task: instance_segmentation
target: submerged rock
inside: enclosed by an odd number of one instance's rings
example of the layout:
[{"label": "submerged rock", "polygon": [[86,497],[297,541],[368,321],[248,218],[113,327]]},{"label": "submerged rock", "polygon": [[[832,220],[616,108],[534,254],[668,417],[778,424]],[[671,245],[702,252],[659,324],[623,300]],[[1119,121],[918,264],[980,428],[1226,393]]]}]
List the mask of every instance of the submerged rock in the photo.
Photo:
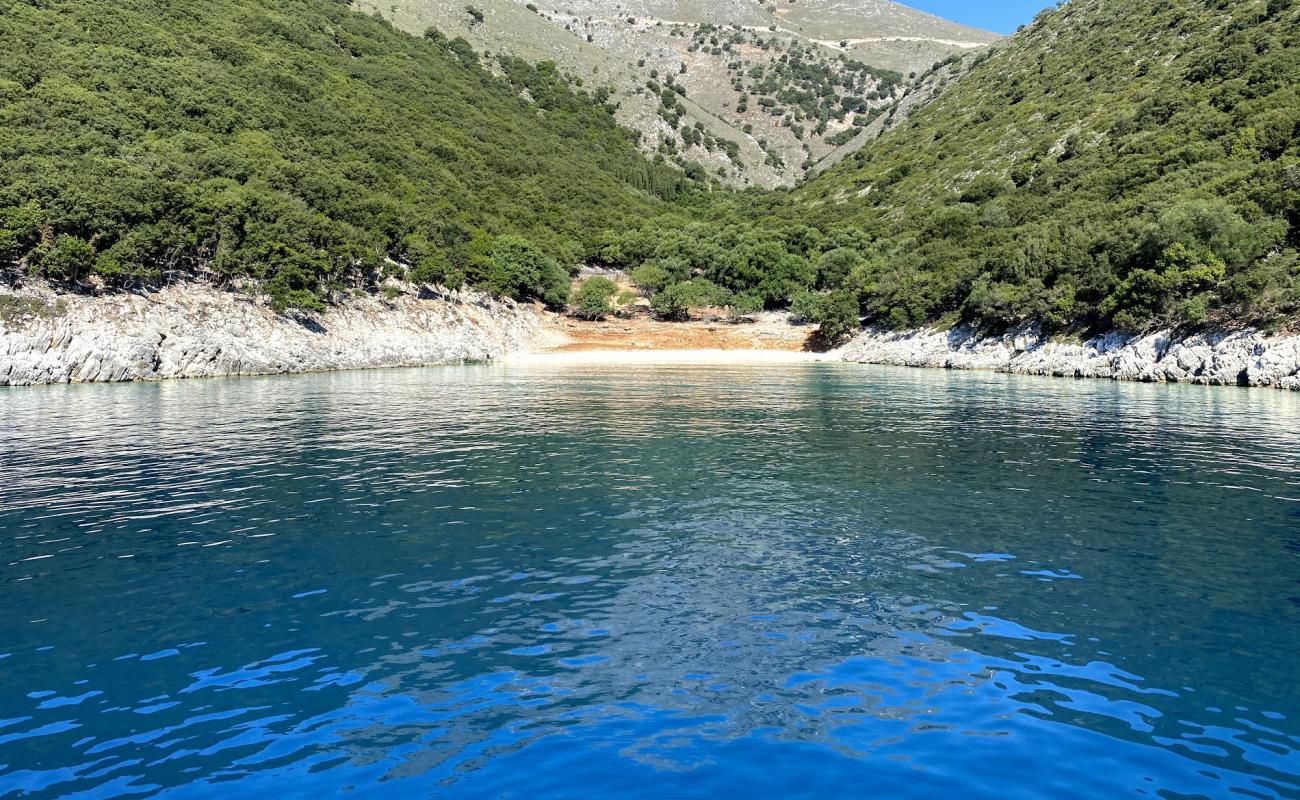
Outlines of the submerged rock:
[{"label": "submerged rock", "polygon": [[425,365],[486,360],[527,348],[544,335],[543,313],[535,308],[470,292],[442,291],[404,294],[391,299],[380,296],[353,295],[318,315],[279,314],[252,297],[195,283],[144,294],[115,294],[100,296],[56,295],[44,287],[26,288],[18,295],[38,305],[43,299],[50,312],[0,318],[0,385],[152,380],[170,378],[287,373],[360,368]]},{"label": "submerged rock", "polygon": [[1025,326],[998,336],[983,336],[967,325],[947,330],[925,329],[894,331],[868,328],[835,353],[845,361],[957,369],[982,369],[1021,374],[1103,378],[1150,382],[1182,382],[1199,384],[1258,386],[1300,390],[1300,336],[1271,335],[1256,331],[1202,333],[1181,337],[1168,330],[1136,337],[1110,332],[1081,342],[1055,341],[1041,337],[1033,326]]}]

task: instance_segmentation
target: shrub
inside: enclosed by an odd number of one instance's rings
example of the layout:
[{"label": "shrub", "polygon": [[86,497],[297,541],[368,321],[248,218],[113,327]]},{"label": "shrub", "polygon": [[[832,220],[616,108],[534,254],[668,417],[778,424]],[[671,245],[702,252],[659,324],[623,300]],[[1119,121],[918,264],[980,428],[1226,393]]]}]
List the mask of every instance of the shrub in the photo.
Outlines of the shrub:
[{"label": "shrub", "polygon": [[41,237],[41,228],[44,223],[44,216],[39,207],[34,201],[23,206],[0,209],[0,260],[5,260],[29,251],[36,246]]},{"label": "shrub", "polygon": [[828,297],[820,293],[808,290],[804,290],[797,293],[791,300],[789,310],[792,316],[792,320],[796,322],[814,322],[821,318]]},{"label": "shrub", "polygon": [[984,174],[977,177],[965,187],[960,196],[961,202],[979,204],[1004,194],[1012,188],[1012,182],[993,175]]},{"label": "shrub", "polygon": [[729,318],[734,322],[739,322],[751,318],[763,310],[764,304],[760,296],[753,294],[737,294],[732,296],[727,306]]},{"label": "shrub", "polygon": [[[555,67],[498,55],[490,73],[467,42],[430,29],[417,38],[334,0],[302,0],[287,8],[243,0],[193,5],[126,0],[26,3],[8,9],[0,33],[0,104],[7,112],[0,172],[0,271],[10,275],[20,263],[55,280],[80,281],[92,274],[114,288],[157,280],[163,268],[176,277],[252,278],[284,308],[309,306],[341,286],[371,287],[389,259],[410,265],[412,278],[456,285],[466,278],[555,302],[566,293],[566,270],[549,266],[525,282],[502,280],[488,255],[493,236],[518,235],[563,264],[575,239],[585,253],[600,230],[625,228],[664,208],[664,201],[692,185],[677,169],[647,161],[595,93],[575,92]],[[453,4],[455,16],[476,23],[484,11]],[[131,57],[104,58],[126,46]]]},{"label": "shrub", "polygon": [[652,309],[665,319],[682,321],[688,319],[691,309],[717,305],[725,305],[730,299],[725,290],[704,278],[674,284],[657,293],[652,302]]},{"label": "shrub", "polygon": [[817,255],[814,261],[815,275],[815,285],[820,288],[826,288],[843,285],[849,275],[863,260],[861,253],[856,249],[848,247],[838,247]]},{"label": "shrub", "polygon": [[648,296],[652,296],[672,283],[673,278],[669,271],[659,264],[654,262],[648,262],[631,271],[630,277],[634,284]]},{"label": "shrub", "polygon": [[536,298],[553,307],[563,307],[569,296],[569,281],[567,272],[556,260],[546,255],[532,243],[518,236],[505,236],[496,240],[489,255],[486,274],[482,280],[483,286],[496,295],[520,298]]},{"label": "shrub", "polygon": [[598,320],[604,318],[610,311],[610,301],[618,292],[617,285],[609,278],[598,276],[587,279],[579,288],[574,298],[574,306],[573,313],[577,316],[590,320]]},{"label": "shrub", "polygon": [[819,334],[829,344],[834,345],[848,335],[857,330],[860,324],[859,313],[860,309],[857,295],[849,290],[839,289],[831,293],[822,304],[819,316],[815,319],[819,324]]},{"label": "shrub", "polygon": [[42,246],[36,250],[37,257],[33,264],[44,275],[53,279],[76,281],[88,274],[94,262],[94,250],[90,243],[76,237],[60,234],[51,244]]}]

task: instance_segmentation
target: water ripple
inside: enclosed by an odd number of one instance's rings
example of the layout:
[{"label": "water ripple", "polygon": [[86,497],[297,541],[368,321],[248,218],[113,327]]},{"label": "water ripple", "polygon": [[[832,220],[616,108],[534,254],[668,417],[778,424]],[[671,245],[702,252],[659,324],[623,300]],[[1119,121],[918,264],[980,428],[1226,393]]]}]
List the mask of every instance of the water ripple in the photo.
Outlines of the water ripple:
[{"label": "water ripple", "polygon": [[862,792],[881,797],[1300,797],[1300,704],[1294,651],[1300,636],[1300,398],[1264,391],[1079,382],[840,365],[783,368],[493,366],[115,386],[54,387],[0,391],[0,797],[415,795],[466,797],[820,797]]}]

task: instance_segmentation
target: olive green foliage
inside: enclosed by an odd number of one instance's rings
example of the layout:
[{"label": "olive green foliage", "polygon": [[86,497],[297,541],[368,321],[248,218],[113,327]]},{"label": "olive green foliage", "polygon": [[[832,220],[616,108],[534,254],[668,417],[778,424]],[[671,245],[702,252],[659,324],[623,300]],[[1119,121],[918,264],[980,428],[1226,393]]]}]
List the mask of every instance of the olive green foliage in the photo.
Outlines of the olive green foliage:
[{"label": "olive green foliage", "polygon": [[860,324],[859,311],[859,301],[856,293],[848,289],[837,289],[826,296],[818,311],[818,315],[814,319],[819,325],[819,333],[826,342],[833,345],[857,330]]},{"label": "olive green foliage", "polygon": [[652,305],[663,318],[685,319],[693,307],[725,307],[733,320],[745,319],[764,309],[789,306],[795,317],[819,323],[825,338],[834,342],[859,324],[858,293],[844,287],[862,282],[864,277],[884,270],[888,262],[881,248],[859,230],[836,227],[825,232],[801,223],[751,223],[751,216],[771,217],[785,200],[781,195],[746,194],[709,197],[698,201],[690,217],[713,216],[709,222],[687,222],[679,215],[665,215],[617,235],[608,235],[594,257],[609,266],[630,269],[633,282],[654,298]]},{"label": "olive green foliage", "polygon": [[811,290],[804,290],[799,292],[792,298],[789,308],[790,314],[795,322],[806,322],[813,321],[820,317],[825,304],[825,295]]},{"label": "olive green foliage", "polygon": [[826,342],[833,345],[859,327],[860,322],[859,315],[859,300],[855,292],[848,289],[840,288],[828,293],[809,291],[802,291],[791,300],[790,311],[792,316],[796,321],[817,323],[819,327],[819,333]]},{"label": "olive green foliage", "polygon": [[674,320],[686,320],[692,309],[726,305],[732,296],[724,289],[705,279],[698,278],[674,284],[656,294],[652,301],[652,306],[655,312],[665,319]]},{"label": "olive green foliage", "polygon": [[630,277],[634,284],[650,297],[673,282],[674,274],[661,264],[656,262],[645,262],[631,271]]},{"label": "olive green foliage", "polygon": [[561,307],[568,301],[570,284],[568,272],[558,261],[524,238],[516,235],[506,235],[496,239],[490,251],[486,265],[481,275],[482,285],[495,294],[503,296],[538,299],[553,307]]},{"label": "olive green foliage", "polygon": [[858,295],[862,311],[875,321],[902,326],[956,316],[997,326],[1033,319],[1061,326],[1113,325],[1128,329],[1217,319],[1281,324],[1300,318],[1300,275],[1295,268],[1300,236],[1300,6],[1291,0],[1075,0],[1043,13],[1028,29],[981,57],[966,76],[906,123],[799,190],[776,213],[821,228],[848,225],[869,237],[884,259],[854,265],[852,257],[826,254],[818,262],[820,287],[842,286]]},{"label": "olive green foliage", "polygon": [[738,322],[750,319],[763,310],[764,305],[761,297],[753,294],[733,294],[729,298],[726,306],[729,318],[733,321]]},{"label": "olive green foliage", "polygon": [[579,288],[574,297],[574,313],[583,318],[593,320],[601,319],[611,311],[610,301],[618,294],[618,286],[610,279],[599,275],[585,280]]},{"label": "olive green foliage", "polygon": [[332,289],[373,284],[378,275],[410,266],[416,279],[480,284],[499,292],[563,302],[557,263],[572,264],[595,245],[596,231],[645,218],[686,185],[681,173],[645,161],[602,103],[571,89],[552,65],[502,58],[495,78],[463,40],[449,41],[435,31],[417,39],[330,0],[202,0],[162,4],[143,0],[51,0],[9,3],[0,18],[0,272],[23,269],[72,283],[94,276],[113,286],[148,285],[164,277],[255,278],[281,307],[318,307]]},{"label": "olive green foliage", "polygon": [[[334,289],[375,286],[389,274],[455,286],[464,283],[558,307],[568,302],[569,268],[582,261],[626,269],[662,317],[684,319],[693,307],[727,307],[733,317],[792,303],[833,342],[865,319],[894,327],[961,319],[996,327],[1032,320],[1059,327],[1113,326],[1135,331],[1157,324],[1246,322],[1285,326],[1300,320],[1300,1],[1280,0],[1071,0],[988,52],[964,56],[970,68],[937,99],[834,168],[793,190],[725,192],[640,155],[633,135],[614,124],[607,90],[576,91],[553,65],[497,56],[490,72],[466,42],[431,31],[416,39],[332,0],[203,0],[162,4],[135,0],[24,0],[0,14],[0,279],[21,269],[73,284],[93,277],[111,286],[148,285],[169,277],[254,278],[278,307],[320,308]],[[748,74],[738,84],[826,135],[825,123],[862,111],[842,97],[873,84],[891,90],[897,78],[859,65],[814,63],[793,50],[772,75]],[[683,86],[665,78],[662,112],[678,126]],[[715,30],[704,42],[721,50],[742,43]]]},{"label": "olive green foliage", "polygon": [[734,210],[725,212],[732,216],[727,225],[683,222],[678,216],[657,218],[621,234],[609,236],[593,257],[610,267],[629,268],[634,282],[649,293],[659,292],[671,284],[702,278],[730,292],[756,297],[767,307],[783,306],[794,293],[815,283],[816,272],[810,260],[825,237],[816,230],[803,225],[757,226],[736,217]]}]

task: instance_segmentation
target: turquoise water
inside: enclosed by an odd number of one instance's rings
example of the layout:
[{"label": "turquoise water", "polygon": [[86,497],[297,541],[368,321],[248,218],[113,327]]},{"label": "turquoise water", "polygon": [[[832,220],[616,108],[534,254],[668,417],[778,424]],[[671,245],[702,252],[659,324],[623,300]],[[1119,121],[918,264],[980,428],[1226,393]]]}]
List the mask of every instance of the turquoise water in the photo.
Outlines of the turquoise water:
[{"label": "turquoise water", "polygon": [[43,387],[0,392],[0,797],[396,797],[510,798],[809,797],[937,798],[1300,797],[1300,396],[1264,390],[1120,384],[838,365],[770,368],[463,367],[118,386]]}]

